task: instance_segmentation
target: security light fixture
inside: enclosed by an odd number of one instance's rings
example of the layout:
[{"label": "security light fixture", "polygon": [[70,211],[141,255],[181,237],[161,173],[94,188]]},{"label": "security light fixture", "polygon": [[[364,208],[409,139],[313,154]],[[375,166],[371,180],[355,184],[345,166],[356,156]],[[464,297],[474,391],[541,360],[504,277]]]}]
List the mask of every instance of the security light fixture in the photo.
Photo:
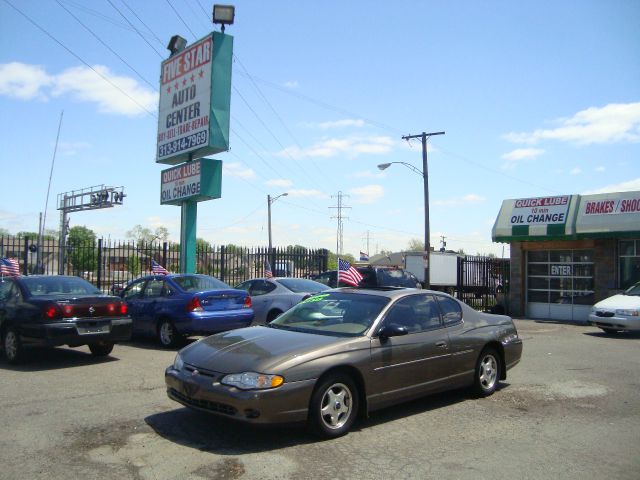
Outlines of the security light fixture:
[{"label": "security light fixture", "polygon": [[171,38],[167,48],[171,53],[171,57],[172,56],[184,50],[187,44],[187,40],[179,35],[175,35],[171,37]]},{"label": "security light fixture", "polygon": [[221,30],[224,34],[225,25],[230,25],[234,23],[235,11],[235,6],[231,5],[217,5],[217,4],[213,6],[213,24],[221,24]]}]

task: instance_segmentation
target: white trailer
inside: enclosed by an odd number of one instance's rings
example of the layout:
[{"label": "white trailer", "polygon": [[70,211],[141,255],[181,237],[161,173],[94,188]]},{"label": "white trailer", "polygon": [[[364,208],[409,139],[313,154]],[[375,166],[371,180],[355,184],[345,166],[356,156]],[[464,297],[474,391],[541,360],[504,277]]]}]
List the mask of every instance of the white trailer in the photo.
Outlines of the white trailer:
[{"label": "white trailer", "polygon": [[[429,272],[431,288],[444,291],[451,291],[457,286],[458,266],[458,261],[459,255],[455,253],[435,252],[430,252],[429,258],[430,262]],[[415,252],[409,252],[404,255],[405,261],[404,269],[415,275],[424,285],[425,262],[423,253]]]}]

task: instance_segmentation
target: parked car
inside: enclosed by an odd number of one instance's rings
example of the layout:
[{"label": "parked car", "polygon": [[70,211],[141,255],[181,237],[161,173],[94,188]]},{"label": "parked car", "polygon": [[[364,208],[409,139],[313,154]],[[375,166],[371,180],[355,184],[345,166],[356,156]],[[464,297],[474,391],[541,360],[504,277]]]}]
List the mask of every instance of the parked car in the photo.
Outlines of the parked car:
[{"label": "parked car", "polygon": [[597,303],[593,306],[589,316],[589,323],[592,325],[602,329],[605,333],[615,333],[622,330],[635,331],[640,331],[640,281],[622,293],[607,298]]},{"label": "parked car", "polygon": [[265,326],[257,326],[206,337],[180,350],[165,373],[168,397],[184,405],[248,423],[261,424],[307,422],[313,431],[325,437],[335,437],[347,433],[358,415],[435,392],[461,387],[471,387],[480,397],[492,394],[509,369],[521,360],[522,342],[510,317],[478,312],[447,294],[425,290],[385,288],[369,289],[345,288],[325,291],[306,299]]},{"label": "parked car", "polygon": [[234,289],[220,280],[210,276],[195,274],[170,274],[168,275],[150,275],[134,280],[120,293],[128,307],[133,321],[133,335],[156,337],[164,347],[175,347],[188,335],[206,335],[251,325],[254,315],[250,296],[245,291]]},{"label": "parked car", "polygon": [[[415,275],[401,268],[396,268],[373,266],[356,267],[363,278],[358,285],[361,287],[395,287],[422,288],[422,285]],[[339,286],[337,280],[337,270],[331,270],[312,276],[311,279],[329,286],[333,288],[347,286],[349,285],[341,281]]]},{"label": "parked car", "polygon": [[10,363],[18,363],[26,358],[26,348],[30,346],[47,346],[51,347],[66,345],[73,347],[87,345],[94,356],[104,356],[111,353],[115,343],[130,339],[132,330],[132,319],[127,313],[127,307],[120,298],[106,295],[84,279],[73,276],[37,276],[3,277],[0,281],[0,333],[5,356]]},{"label": "parked car", "polygon": [[258,278],[243,282],[235,287],[235,288],[247,291],[251,297],[253,309],[255,313],[255,317],[254,322],[261,324],[269,323],[284,312],[301,301],[316,293],[329,289],[329,287],[321,283],[309,279],[293,278]]}]

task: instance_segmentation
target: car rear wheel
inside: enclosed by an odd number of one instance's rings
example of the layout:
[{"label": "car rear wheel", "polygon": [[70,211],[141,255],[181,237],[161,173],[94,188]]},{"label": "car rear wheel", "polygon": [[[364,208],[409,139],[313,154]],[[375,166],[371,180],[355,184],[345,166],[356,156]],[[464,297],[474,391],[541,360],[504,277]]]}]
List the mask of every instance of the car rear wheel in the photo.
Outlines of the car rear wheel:
[{"label": "car rear wheel", "polygon": [[346,434],[349,430],[356,418],[359,405],[359,400],[357,388],[354,382],[349,376],[342,374],[328,376],[315,389],[310,402],[309,425],[314,434],[327,438],[334,438]]},{"label": "car rear wheel", "polygon": [[90,344],[88,345],[92,355],[97,356],[105,356],[109,355],[112,351],[114,347],[114,343],[106,342]]},{"label": "car rear wheel", "polygon": [[501,372],[501,364],[498,354],[494,348],[485,348],[482,352],[477,361],[475,372],[475,377],[474,390],[477,395],[483,397],[491,395],[497,388]]},{"label": "car rear wheel", "polygon": [[19,335],[15,329],[8,326],[3,337],[3,348],[7,361],[12,364],[17,364],[23,361],[25,356],[23,345]]},{"label": "car rear wheel", "polygon": [[169,348],[174,347],[179,343],[180,337],[175,327],[171,321],[167,319],[164,319],[160,321],[158,328],[158,339],[162,346]]},{"label": "car rear wheel", "polygon": [[273,310],[269,312],[266,318],[266,323],[268,324],[270,323],[283,313],[279,310]]}]

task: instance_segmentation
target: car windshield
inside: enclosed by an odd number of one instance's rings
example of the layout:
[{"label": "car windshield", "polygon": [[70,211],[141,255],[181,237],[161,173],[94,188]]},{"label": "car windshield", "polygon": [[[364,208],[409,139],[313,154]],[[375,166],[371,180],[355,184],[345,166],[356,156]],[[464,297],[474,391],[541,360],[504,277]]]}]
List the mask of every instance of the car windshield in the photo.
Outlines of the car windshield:
[{"label": "car windshield", "polygon": [[295,293],[306,293],[304,292],[314,293],[322,291],[329,289],[329,287],[316,281],[305,279],[286,278],[284,279],[279,279],[276,281],[285,287]]},{"label": "car windshield", "polygon": [[268,326],[272,328],[278,328],[318,334],[337,336],[356,336],[361,335],[369,329],[382,310],[389,301],[386,297],[372,295],[335,292],[317,294],[303,301],[274,320]]},{"label": "car windshield", "polygon": [[640,282],[639,282],[634,285],[628,288],[624,293],[625,295],[640,296]]},{"label": "car windshield", "polygon": [[30,295],[34,296],[55,295],[91,295],[102,294],[102,292],[90,283],[83,279],[78,277],[73,277],[57,276],[56,275],[44,277],[22,277],[22,283],[28,291]]},{"label": "car windshield", "polygon": [[173,281],[183,290],[189,292],[197,292],[209,290],[224,289],[230,289],[231,287],[227,284],[213,277],[207,276],[185,275],[183,276],[173,277]]}]

